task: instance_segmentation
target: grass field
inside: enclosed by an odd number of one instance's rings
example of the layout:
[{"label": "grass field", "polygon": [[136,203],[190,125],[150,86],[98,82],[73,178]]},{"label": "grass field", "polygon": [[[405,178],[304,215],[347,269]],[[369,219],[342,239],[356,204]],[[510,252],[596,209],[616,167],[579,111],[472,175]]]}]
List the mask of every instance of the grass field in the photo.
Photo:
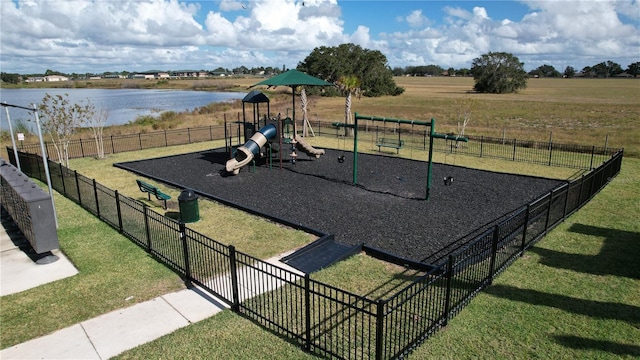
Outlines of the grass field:
[{"label": "grass field", "polygon": [[[613,148],[625,148],[627,156],[640,157],[640,129],[637,124],[640,117],[640,79],[529,79],[527,89],[515,94],[478,94],[471,91],[474,83],[472,78],[450,77],[395,77],[396,84],[406,89],[404,94],[395,97],[389,96],[374,98],[363,97],[353,100],[352,111],[366,115],[427,121],[433,118],[437,121],[437,132],[457,132],[461,102],[471,104],[471,118],[465,130],[466,134],[545,141],[586,145],[607,146]],[[225,117],[234,120],[242,113],[242,103],[232,103],[213,104],[196,111],[161,117],[154,123],[145,125],[133,124],[105,129],[105,135],[131,133],[161,129],[206,126],[223,123]],[[126,85],[120,80],[104,80],[88,83],[78,82],[77,87],[96,87],[119,88],[130,86],[145,88],[194,89],[217,91],[247,91],[247,87],[259,82],[257,78],[223,78],[219,79],[148,82],[133,81],[133,85]],[[344,97],[329,98],[318,96],[309,96],[308,114],[309,120],[344,121]],[[279,87],[274,89],[260,89],[270,97],[270,108],[273,115],[280,113],[285,117],[292,105],[288,87]],[[36,136],[30,136],[26,141],[37,141]],[[79,136],[90,137],[89,132],[84,132]],[[296,109],[297,119],[301,116],[300,110]]]},{"label": "grass field", "polygon": [[[506,359],[555,358],[615,359],[640,357],[640,267],[636,264],[640,254],[640,161],[636,158],[640,153],[639,132],[635,127],[640,114],[640,82],[632,80],[532,79],[523,93],[502,96],[470,94],[471,80],[458,78],[399,78],[397,83],[407,89],[402,97],[354,100],[353,110],[366,109],[366,115],[384,116],[422,120],[435,117],[443,133],[456,126],[454,98],[473,97],[481,103],[466,132],[513,138],[549,140],[601,146],[608,134],[609,147],[625,147],[625,158],[620,175],[588,204],[558,227],[506,271],[443,329],[416,350],[409,358],[431,359],[502,358]],[[142,250],[71,202],[55,196],[61,226],[59,234],[61,247],[81,271],[78,276],[0,299],[0,347],[4,348],[117,308],[126,306],[183,287],[177,276],[148,257]],[[123,354],[120,358],[304,359],[313,357],[248,320],[227,311]],[[242,239],[260,231],[269,239],[286,238],[273,249],[248,251],[260,257],[268,257],[310,241],[309,236],[215,204],[201,203],[201,215],[206,222],[216,217],[242,219],[242,225],[233,229],[215,231],[214,239],[235,244],[243,251]],[[383,295],[398,285],[391,280],[404,270],[357,255],[338,266],[313,276],[320,280],[335,283],[355,291]],[[108,160],[77,159],[71,165],[81,173],[137,199],[146,199],[136,188],[133,174],[115,173],[110,163],[208,148],[210,143],[110,156]],[[485,159],[457,157],[456,165],[543,175],[548,167],[517,163],[492,162]],[[313,97],[311,114],[341,122],[344,100]],[[184,115],[182,126],[208,125],[216,115]],[[271,106],[272,111],[285,113],[291,97],[278,93]],[[226,222],[195,229],[204,232]],[[178,192],[161,187],[176,199]],[[387,288],[374,286],[377,281],[388,284]],[[554,177],[569,177],[563,170]],[[363,279],[354,268],[369,276]]]}]

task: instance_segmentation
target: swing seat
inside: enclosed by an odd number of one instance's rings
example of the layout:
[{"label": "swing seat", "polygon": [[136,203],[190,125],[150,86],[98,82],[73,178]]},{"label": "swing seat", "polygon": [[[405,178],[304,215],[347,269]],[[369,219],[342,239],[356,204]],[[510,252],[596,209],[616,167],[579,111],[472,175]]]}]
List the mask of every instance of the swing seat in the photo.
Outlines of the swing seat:
[{"label": "swing seat", "polygon": [[397,149],[396,150],[398,154],[400,152],[398,151],[404,147],[404,140],[400,139],[390,138],[379,138],[378,140],[377,138],[376,146],[378,147],[378,151],[380,151],[382,147],[393,148]]}]

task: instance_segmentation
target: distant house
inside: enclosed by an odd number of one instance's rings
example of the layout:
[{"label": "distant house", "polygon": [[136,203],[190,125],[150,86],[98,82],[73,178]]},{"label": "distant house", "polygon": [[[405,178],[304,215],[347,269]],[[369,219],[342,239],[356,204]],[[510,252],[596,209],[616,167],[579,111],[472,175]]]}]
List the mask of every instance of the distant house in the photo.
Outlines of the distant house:
[{"label": "distant house", "polygon": [[155,75],[154,74],[142,73],[134,73],[136,74],[131,74],[130,77],[134,79],[154,79],[155,77]]},{"label": "distant house", "polygon": [[106,74],[101,76],[103,77],[101,78],[108,79],[122,79],[127,78],[123,75],[117,74]]},{"label": "distant house", "polygon": [[204,78],[209,77],[209,73],[205,71],[185,70],[181,70],[177,71],[173,71],[171,74],[172,77],[177,78]]},{"label": "distant house", "polygon": [[60,75],[47,75],[49,76],[39,77],[31,77],[26,80],[26,82],[53,82],[68,81],[69,79],[68,77]]},{"label": "distant house", "polygon": [[50,76],[45,76],[45,81],[49,82],[68,81],[69,79],[68,77],[60,75],[48,75]]}]

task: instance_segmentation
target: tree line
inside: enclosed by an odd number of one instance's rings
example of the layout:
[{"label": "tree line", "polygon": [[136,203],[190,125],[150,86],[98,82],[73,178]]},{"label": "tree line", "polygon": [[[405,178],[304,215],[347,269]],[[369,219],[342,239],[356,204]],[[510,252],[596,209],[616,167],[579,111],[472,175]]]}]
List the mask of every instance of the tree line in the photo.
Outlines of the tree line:
[{"label": "tree line", "polygon": [[[605,78],[614,77],[624,73],[631,77],[636,77],[640,76],[640,62],[636,62],[629,64],[625,69],[619,64],[609,60],[590,66],[585,66],[582,70],[578,70],[572,66],[568,66],[561,72],[551,65],[545,64],[528,72],[529,77],[569,78],[579,76],[593,78]],[[398,67],[392,69],[393,76],[472,76],[470,68],[462,68],[456,69],[452,67],[446,68],[433,64],[429,65]]]}]

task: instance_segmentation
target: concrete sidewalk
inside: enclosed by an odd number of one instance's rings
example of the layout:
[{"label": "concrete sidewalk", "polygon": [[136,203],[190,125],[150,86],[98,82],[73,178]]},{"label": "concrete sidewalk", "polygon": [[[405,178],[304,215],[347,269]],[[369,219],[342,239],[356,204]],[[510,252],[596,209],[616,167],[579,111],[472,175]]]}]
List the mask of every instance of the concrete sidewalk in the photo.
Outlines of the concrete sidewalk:
[{"label": "concrete sidewalk", "polygon": [[[225,303],[207,294],[198,287],[164,295],[160,297],[122,309],[111,312],[55,332],[0,351],[0,359],[107,359],[116,355],[213,315],[225,308]],[[50,264],[38,265],[24,252],[26,242],[13,222],[4,213],[0,230],[0,296],[16,293],[54,281],[75,275],[79,272],[61,251],[53,251],[60,259]]]},{"label": "concrete sidewalk", "polygon": [[0,351],[0,359],[106,359],[170,333],[178,329],[207,318],[224,309],[223,303],[207,296],[196,288],[172,293],[126,308],[117,310],[60,330],[48,335],[28,341]]}]

